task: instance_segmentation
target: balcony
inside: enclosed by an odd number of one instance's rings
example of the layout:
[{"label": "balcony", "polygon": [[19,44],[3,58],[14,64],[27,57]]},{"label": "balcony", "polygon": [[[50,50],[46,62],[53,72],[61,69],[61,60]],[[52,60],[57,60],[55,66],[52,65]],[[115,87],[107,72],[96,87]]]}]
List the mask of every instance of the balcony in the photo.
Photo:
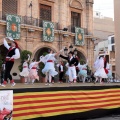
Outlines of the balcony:
[{"label": "balcony", "polygon": [[[75,33],[75,26],[74,26],[71,25],[67,27],[69,32]],[[84,29],[84,34],[87,35],[88,35],[88,29],[86,28],[81,28]],[[76,25],[76,27],[77,27],[77,26]]]},{"label": "balcony", "polygon": [[[24,24],[38,27],[43,27],[42,24],[43,20],[41,20],[37,18],[30,17],[26,16],[20,16],[21,18],[21,24]],[[0,12],[0,20],[6,21],[6,16],[4,15],[3,17],[2,12]],[[58,24],[59,23],[53,22],[55,26],[55,30],[58,30]]]},{"label": "balcony", "polygon": [[[36,18],[25,16],[20,16],[21,18],[21,24],[29,25],[39,27],[43,27],[43,23],[42,25],[43,20]],[[71,25],[66,27],[68,28],[68,32],[76,33],[75,32],[75,27]],[[55,27],[54,26],[55,30],[61,30],[60,27],[59,23],[55,22],[53,22]],[[1,10],[0,12],[0,20],[5,21],[6,21],[6,16],[4,15],[3,17]],[[83,28],[84,30],[84,34],[86,35],[90,34],[88,32],[88,29],[87,28]]]}]

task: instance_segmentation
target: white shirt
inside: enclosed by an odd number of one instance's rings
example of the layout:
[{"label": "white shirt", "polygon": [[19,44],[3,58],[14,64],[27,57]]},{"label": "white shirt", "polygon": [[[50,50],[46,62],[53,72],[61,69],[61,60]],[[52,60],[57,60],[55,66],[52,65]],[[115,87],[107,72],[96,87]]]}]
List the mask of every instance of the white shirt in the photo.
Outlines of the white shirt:
[{"label": "white shirt", "polygon": [[60,64],[61,72],[63,72],[63,66],[61,65]]},{"label": "white shirt", "polygon": [[73,57],[71,57],[70,60],[71,61]]},{"label": "white shirt", "polygon": [[[14,54],[11,58],[17,59],[20,58],[20,53],[18,48],[16,48],[15,51],[15,56]],[[6,47],[9,51],[10,47],[5,39],[4,38],[4,42],[3,43],[5,47]],[[15,48],[14,46],[12,49]]]}]

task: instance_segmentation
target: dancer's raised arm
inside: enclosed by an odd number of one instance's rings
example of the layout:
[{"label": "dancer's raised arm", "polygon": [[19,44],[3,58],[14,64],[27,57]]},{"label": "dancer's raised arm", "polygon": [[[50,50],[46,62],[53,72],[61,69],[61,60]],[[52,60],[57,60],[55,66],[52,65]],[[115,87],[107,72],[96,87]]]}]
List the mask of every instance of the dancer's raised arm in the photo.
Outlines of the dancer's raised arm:
[{"label": "dancer's raised arm", "polygon": [[7,42],[5,38],[4,37],[3,43],[6,48],[9,49],[10,47]]}]

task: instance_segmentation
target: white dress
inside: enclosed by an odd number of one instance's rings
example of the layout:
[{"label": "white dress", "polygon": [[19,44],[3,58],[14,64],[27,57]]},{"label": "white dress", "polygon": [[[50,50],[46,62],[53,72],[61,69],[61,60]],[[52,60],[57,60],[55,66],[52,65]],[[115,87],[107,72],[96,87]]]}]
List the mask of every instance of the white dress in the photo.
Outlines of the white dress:
[{"label": "white dress", "polygon": [[21,73],[20,71],[20,76],[26,77],[30,76],[29,75],[28,63],[26,62],[23,63],[23,69]]},{"label": "white dress", "polygon": [[96,73],[95,71],[94,76],[104,78],[108,78],[107,74],[105,73],[104,66],[104,60],[101,56],[100,60],[98,57],[94,65],[95,69],[96,67]]},{"label": "white dress", "polygon": [[86,77],[87,77],[87,64],[81,65],[79,64],[78,66],[80,71],[79,72],[78,74],[83,76]]},{"label": "white dress", "polygon": [[55,58],[55,54],[49,54],[44,57],[44,61],[41,62],[44,62],[45,66],[42,70],[42,73],[45,74],[49,72],[49,74],[53,77],[59,73],[56,71],[55,72],[54,62],[56,59]]},{"label": "white dress", "polygon": [[32,62],[29,67],[30,69],[29,75],[30,79],[35,79],[39,80],[38,72],[37,71],[37,67],[39,63],[40,62]]},{"label": "white dress", "polygon": [[112,71],[110,69],[111,64],[106,63],[108,64],[107,65],[106,69],[108,70],[108,75],[107,73],[108,78],[112,78],[111,79],[113,78],[112,73]]}]

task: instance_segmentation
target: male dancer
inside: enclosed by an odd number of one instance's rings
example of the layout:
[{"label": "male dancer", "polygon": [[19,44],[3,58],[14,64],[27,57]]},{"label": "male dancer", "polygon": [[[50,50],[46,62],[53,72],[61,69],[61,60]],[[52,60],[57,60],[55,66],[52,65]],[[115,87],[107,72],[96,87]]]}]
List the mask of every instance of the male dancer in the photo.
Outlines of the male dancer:
[{"label": "male dancer", "polygon": [[5,38],[3,42],[4,46],[8,49],[8,52],[6,56],[5,71],[4,81],[3,82],[1,86],[5,87],[8,81],[7,82],[8,77],[12,86],[16,86],[14,85],[16,84],[12,78],[11,73],[10,75],[11,69],[12,69],[14,64],[14,60],[20,58],[20,53],[18,48],[18,44],[11,38],[6,38],[10,40],[11,40],[11,46],[9,46]]},{"label": "male dancer", "polygon": [[59,83],[63,83],[64,70],[63,69],[63,62],[61,60],[60,62],[57,66],[59,69]]},{"label": "male dancer", "polygon": [[66,57],[62,55],[60,55],[60,57],[67,60],[69,65],[68,67],[68,71],[70,83],[75,82],[76,82],[77,75],[76,74],[76,67],[74,67],[78,65],[78,60],[74,57],[73,56],[73,52],[70,51],[68,54],[68,57]]}]

